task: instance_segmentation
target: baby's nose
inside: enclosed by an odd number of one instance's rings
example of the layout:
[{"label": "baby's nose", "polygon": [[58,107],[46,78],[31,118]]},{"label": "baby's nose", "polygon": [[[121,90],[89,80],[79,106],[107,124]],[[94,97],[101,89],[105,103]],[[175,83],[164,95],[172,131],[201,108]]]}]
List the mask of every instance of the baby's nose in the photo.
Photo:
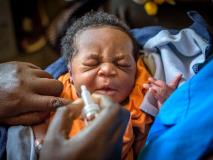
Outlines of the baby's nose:
[{"label": "baby's nose", "polygon": [[99,76],[115,76],[117,72],[116,70],[116,66],[114,64],[110,63],[103,63],[103,65],[102,63],[98,72]]}]

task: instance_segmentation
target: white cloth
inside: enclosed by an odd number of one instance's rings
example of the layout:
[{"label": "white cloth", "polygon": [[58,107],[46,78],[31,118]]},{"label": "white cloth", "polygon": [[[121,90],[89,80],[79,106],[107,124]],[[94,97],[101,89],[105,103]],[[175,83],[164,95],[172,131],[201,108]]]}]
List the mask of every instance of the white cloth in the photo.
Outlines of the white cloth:
[{"label": "white cloth", "polygon": [[180,31],[178,34],[174,35],[170,34],[169,30],[164,30],[160,31],[157,35],[147,41],[144,46],[144,50],[156,52],[160,54],[161,56],[164,69],[165,73],[166,82],[169,83],[174,80],[177,74],[180,73],[182,74],[185,81],[189,79],[195,74],[192,68],[195,64],[204,62],[206,57],[205,55],[205,51],[208,46],[208,43],[197,34],[194,30],[188,28]]},{"label": "white cloth", "polygon": [[[193,66],[198,63],[203,63],[206,58],[205,52],[207,47],[208,47],[208,43],[197,34],[194,30],[189,28],[181,30],[177,35],[173,35],[167,30],[162,30],[152,38],[147,41],[144,46],[144,51],[154,55],[158,53],[161,58],[162,64],[159,62],[159,58],[153,57],[155,60],[156,68],[156,72],[153,76],[157,79],[162,79],[162,75],[165,76],[165,80],[167,84],[171,83],[175,79],[178,74],[182,74],[182,78],[181,82],[179,86],[192,77],[195,73],[193,70]],[[142,110],[154,116],[158,113],[155,100],[149,92],[145,96],[144,100],[140,106]],[[160,73],[159,71],[163,71],[165,73]],[[162,67],[163,64],[163,69]]]}]

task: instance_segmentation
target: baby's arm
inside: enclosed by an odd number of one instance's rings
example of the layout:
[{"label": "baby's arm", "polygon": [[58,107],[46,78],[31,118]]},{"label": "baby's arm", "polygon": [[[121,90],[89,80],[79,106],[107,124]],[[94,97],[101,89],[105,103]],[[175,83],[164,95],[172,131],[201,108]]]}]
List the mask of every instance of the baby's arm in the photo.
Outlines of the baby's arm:
[{"label": "baby's arm", "polygon": [[159,108],[164,102],[172,93],[177,87],[182,77],[182,74],[178,74],[175,79],[172,83],[168,85],[167,83],[166,85],[166,82],[159,80],[157,80],[151,77],[148,79],[149,83],[143,84],[143,87],[149,91],[149,92],[156,98],[158,105]]}]

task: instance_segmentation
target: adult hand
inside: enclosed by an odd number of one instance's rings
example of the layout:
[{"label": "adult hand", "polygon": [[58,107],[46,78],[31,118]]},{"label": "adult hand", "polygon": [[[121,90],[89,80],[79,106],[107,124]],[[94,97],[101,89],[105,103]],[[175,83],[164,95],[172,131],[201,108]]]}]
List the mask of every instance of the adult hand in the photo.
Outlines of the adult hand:
[{"label": "adult hand", "polygon": [[[76,135],[70,138],[68,136],[72,122],[76,118],[80,115],[83,104],[82,100],[80,99],[74,102],[68,107],[59,108],[53,120],[50,125],[42,148],[40,154],[40,159],[43,160],[48,159],[55,160],[60,159],[64,160],[91,159],[112,159],[113,154],[112,153],[118,148],[118,144],[120,144],[120,149],[122,145],[122,139],[127,123],[129,119],[129,114],[118,104],[113,102],[108,98],[104,96],[93,96],[93,97],[102,109],[98,116],[89,125]],[[121,153],[121,149],[119,155],[119,157]]]},{"label": "adult hand", "polygon": [[62,105],[67,104],[66,100],[56,97],[60,94],[63,88],[62,84],[58,80],[53,80],[51,76],[47,73],[36,66],[32,64],[23,62],[9,62],[0,64],[0,123],[9,124],[30,124],[37,123],[41,121],[49,115],[49,111],[54,110],[58,107]]}]

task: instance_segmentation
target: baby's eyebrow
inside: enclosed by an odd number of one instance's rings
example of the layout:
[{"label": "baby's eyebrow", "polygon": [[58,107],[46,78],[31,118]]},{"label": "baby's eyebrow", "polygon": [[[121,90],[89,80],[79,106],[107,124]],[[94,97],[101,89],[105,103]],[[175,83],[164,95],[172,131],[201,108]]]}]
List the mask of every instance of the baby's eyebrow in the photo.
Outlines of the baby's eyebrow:
[{"label": "baby's eyebrow", "polygon": [[97,60],[101,58],[102,57],[98,54],[94,53],[90,54],[87,56],[87,59],[93,59]]},{"label": "baby's eyebrow", "polygon": [[128,58],[128,56],[123,54],[118,54],[120,55],[116,55],[115,58],[116,60],[120,60],[123,59]]}]

